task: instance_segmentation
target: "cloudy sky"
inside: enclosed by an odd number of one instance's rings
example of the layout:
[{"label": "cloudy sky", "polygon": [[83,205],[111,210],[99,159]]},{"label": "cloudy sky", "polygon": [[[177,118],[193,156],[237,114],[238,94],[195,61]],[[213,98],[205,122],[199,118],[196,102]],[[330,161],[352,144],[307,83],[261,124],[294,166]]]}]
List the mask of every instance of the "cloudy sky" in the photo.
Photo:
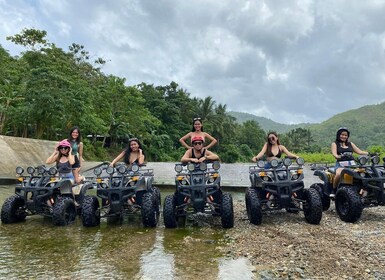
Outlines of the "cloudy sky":
[{"label": "cloudy sky", "polygon": [[217,103],[226,104],[228,109],[266,117],[281,123],[322,122],[336,114],[367,105],[383,103],[385,98],[385,0],[295,0],[255,0],[249,1],[231,0],[79,0],[0,0],[0,43],[12,55],[17,55],[22,50],[4,38],[19,33],[24,28],[34,28],[47,31],[49,41],[66,50],[73,43],[82,44],[95,58],[100,57],[108,61],[102,71],[127,79],[127,85],[134,85],[143,82],[156,85],[167,85],[173,80],[193,96],[204,98],[211,95]]}]

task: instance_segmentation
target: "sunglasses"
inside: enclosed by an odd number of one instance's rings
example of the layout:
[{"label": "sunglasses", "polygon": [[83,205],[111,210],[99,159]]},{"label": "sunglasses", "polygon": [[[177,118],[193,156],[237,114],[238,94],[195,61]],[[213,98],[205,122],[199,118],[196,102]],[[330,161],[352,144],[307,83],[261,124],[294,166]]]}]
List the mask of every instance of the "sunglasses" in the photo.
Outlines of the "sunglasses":
[{"label": "sunglasses", "polygon": [[68,150],[69,148],[70,147],[61,146],[57,148],[60,150]]},{"label": "sunglasses", "polygon": [[199,117],[197,118],[192,119],[195,121],[197,120],[201,120],[201,118]]},{"label": "sunglasses", "polygon": [[132,138],[128,139],[129,142],[134,141],[138,141],[138,138]]},{"label": "sunglasses", "polygon": [[267,139],[272,140],[276,140],[276,137],[270,137]]},{"label": "sunglasses", "polygon": [[204,143],[200,142],[195,142],[193,143],[194,147],[196,145],[202,145]]}]

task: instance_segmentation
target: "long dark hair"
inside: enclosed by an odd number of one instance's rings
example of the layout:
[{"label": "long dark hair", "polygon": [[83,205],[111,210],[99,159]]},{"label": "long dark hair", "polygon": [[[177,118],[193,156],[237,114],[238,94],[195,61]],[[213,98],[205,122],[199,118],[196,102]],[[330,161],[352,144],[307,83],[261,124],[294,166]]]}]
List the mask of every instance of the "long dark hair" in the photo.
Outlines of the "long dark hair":
[{"label": "long dark hair", "polygon": [[267,155],[271,154],[271,148],[272,146],[269,140],[269,136],[272,135],[274,135],[275,136],[277,140],[276,142],[279,147],[280,144],[277,132],[273,131],[270,132],[269,133],[268,131],[266,140],[267,142],[267,149],[266,153]]},{"label": "long dark hair", "polygon": [[[71,128],[69,134],[68,141],[74,141],[78,144],[81,142],[81,133],[79,127],[75,126]],[[72,132],[75,130],[79,131],[78,132],[78,138],[75,140],[72,137]]]},{"label": "long dark hair", "polygon": [[202,125],[201,130],[203,133],[203,123],[201,118],[200,117],[196,117],[195,119],[194,117],[192,124],[192,128],[191,132],[195,132],[196,130],[195,131],[195,126],[194,126],[196,121],[199,121],[201,124]]},{"label": "long dark hair", "polygon": [[130,154],[132,151],[131,147],[130,146],[131,142],[133,142],[133,141],[138,143],[139,149],[142,149],[143,156],[144,154],[141,143],[140,142],[138,139],[139,138],[130,138],[128,143],[128,147],[126,148],[124,157],[124,161],[126,164],[130,164],[129,160],[130,158]]},{"label": "long dark hair", "polygon": [[342,127],[338,129],[336,135],[336,139],[335,143],[340,143],[344,142],[340,140],[340,135],[341,137],[342,132],[347,132],[348,136],[345,143],[347,143],[345,144],[349,143],[348,138],[349,140],[350,132],[348,129],[349,128],[343,127]]}]

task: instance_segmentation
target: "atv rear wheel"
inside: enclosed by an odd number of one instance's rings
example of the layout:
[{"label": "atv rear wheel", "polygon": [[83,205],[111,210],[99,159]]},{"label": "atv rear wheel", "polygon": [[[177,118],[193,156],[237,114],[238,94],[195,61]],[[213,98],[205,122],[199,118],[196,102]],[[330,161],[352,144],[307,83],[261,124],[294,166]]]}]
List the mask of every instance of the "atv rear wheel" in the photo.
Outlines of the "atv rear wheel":
[{"label": "atv rear wheel", "polygon": [[338,189],[336,194],[335,201],[335,206],[338,214],[341,220],[352,223],[356,222],[361,216],[363,209],[363,205],[361,199],[359,195],[352,186],[348,187],[344,186]]},{"label": "atv rear wheel", "polygon": [[234,225],[234,219],[233,204],[233,200],[231,194],[227,193],[223,193],[222,197],[221,210],[221,219],[222,227],[225,228],[232,228]]},{"label": "atv rear wheel", "polygon": [[93,196],[85,196],[83,200],[82,209],[82,214],[81,212],[83,226],[87,227],[91,227],[98,226],[100,223],[100,215],[99,202],[97,197]]},{"label": "atv rear wheel", "polygon": [[142,218],[143,225],[146,227],[154,227],[157,225],[159,214],[159,210],[156,209],[160,207],[157,203],[157,197],[152,193],[148,192],[143,195],[142,200],[141,210]]},{"label": "atv rear wheel", "polygon": [[321,197],[319,193],[316,189],[312,188],[309,188],[304,190],[304,198],[306,202],[303,208],[306,221],[311,224],[319,224],[322,218],[322,202]]},{"label": "atv rear wheel", "polygon": [[54,225],[60,226],[64,226],[74,222],[76,217],[76,207],[74,202],[72,198],[66,197],[61,197],[63,198],[59,198],[53,206],[53,217],[52,215]]},{"label": "atv rear wheel", "polygon": [[25,205],[24,200],[21,196],[13,195],[5,200],[1,210],[1,219],[2,223],[7,224],[13,223],[20,222],[25,220],[27,214],[24,207]]},{"label": "atv rear wheel", "polygon": [[166,228],[176,228],[177,224],[176,214],[175,209],[175,200],[174,195],[167,195],[165,198],[163,208],[163,212],[164,224]]},{"label": "atv rear wheel", "polygon": [[322,203],[322,207],[323,211],[325,211],[329,209],[331,204],[329,196],[326,193],[325,195],[324,189],[325,185],[320,183],[315,183],[310,186],[310,188],[314,189],[318,191],[320,195]]},{"label": "atv rear wheel", "polygon": [[260,200],[256,189],[252,188],[248,188],[245,195],[245,199],[247,212],[250,223],[257,225],[260,225],[262,221],[262,209]]}]

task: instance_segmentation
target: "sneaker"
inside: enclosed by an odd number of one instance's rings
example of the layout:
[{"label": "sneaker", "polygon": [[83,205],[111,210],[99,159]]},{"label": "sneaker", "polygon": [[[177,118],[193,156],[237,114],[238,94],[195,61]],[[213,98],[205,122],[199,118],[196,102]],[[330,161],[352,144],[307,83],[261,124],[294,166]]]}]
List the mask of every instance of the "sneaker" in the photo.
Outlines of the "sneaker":
[{"label": "sneaker", "polygon": [[329,196],[330,198],[334,198],[336,194],[336,190],[334,189],[333,189]]}]

